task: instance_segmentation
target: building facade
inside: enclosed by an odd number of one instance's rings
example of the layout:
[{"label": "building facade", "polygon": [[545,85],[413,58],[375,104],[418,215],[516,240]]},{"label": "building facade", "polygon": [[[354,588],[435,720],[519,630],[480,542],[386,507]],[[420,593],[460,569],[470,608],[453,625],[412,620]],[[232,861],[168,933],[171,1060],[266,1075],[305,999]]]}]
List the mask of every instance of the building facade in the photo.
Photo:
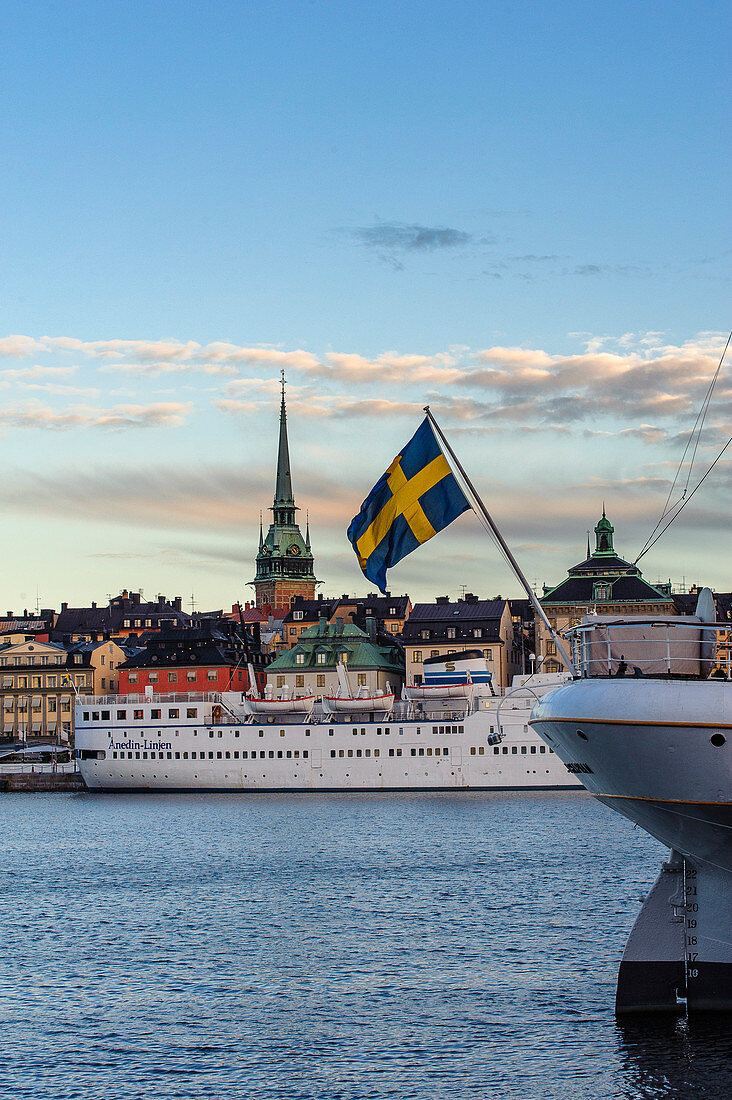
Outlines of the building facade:
[{"label": "building facade", "polygon": [[32,637],[21,642],[0,647],[0,733],[4,741],[58,739],[69,742],[73,739],[74,705],[75,693],[85,694],[93,690],[93,673],[90,650],[71,650],[57,643],[41,642]]},{"label": "building facade", "polygon": [[[596,543],[594,551],[590,552],[589,539],[586,559],[568,570],[568,577],[555,587],[544,587],[544,594],[540,601],[553,628],[559,632],[579,623],[583,616],[595,611],[600,614],[615,615],[675,615],[676,610],[669,583],[662,586],[653,586],[643,578],[640,569],[619,557],[614,549],[614,528],[607,517],[603,506],[603,513],[594,530]],[[562,671],[563,663],[554,643],[538,615],[535,621],[538,667],[547,672]]]},{"label": "building facade", "polygon": [[269,606],[276,613],[279,608],[289,609],[293,599],[299,596],[309,599],[314,598],[316,583],[308,523],[304,539],[296,520],[297,508],[294,501],[291,477],[283,373],[282,386],[276,484],[272,509],[273,519],[265,538],[260,520],[259,550],[256,559],[256,573],[253,583],[257,607]]},{"label": "building facade", "polygon": [[466,593],[463,599],[453,602],[447,597],[438,597],[434,604],[415,604],[402,632],[408,685],[421,684],[424,676],[423,663],[425,659],[473,650],[480,649],[487,662],[496,687],[507,687],[514,675],[521,672],[521,649],[516,643],[514,625],[508,600],[503,599],[487,601],[479,600],[474,594]]},{"label": "building facade", "polygon": [[404,665],[400,646],[394,639],[377,633],[374,626],[368,631],[339,619],[331,624],[322,616],[317,624],[309,627],[301,633],[295,645],[282,653],[267,669],[267,685],[277,692],[285,686],[296,695],[336,695],[339,686],[338,663],[345,665],[351,693],[355,696],[360,688],[370,695],[391,690],[399,695],[404,679]]}]

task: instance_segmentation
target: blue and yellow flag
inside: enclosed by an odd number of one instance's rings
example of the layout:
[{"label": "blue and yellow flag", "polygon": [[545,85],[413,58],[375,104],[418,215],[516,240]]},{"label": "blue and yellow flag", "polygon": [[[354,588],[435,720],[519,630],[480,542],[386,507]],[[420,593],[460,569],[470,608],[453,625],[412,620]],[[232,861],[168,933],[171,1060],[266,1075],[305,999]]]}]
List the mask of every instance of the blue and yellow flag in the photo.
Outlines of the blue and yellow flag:
[{"label": "blue and yellow flag", "polygon": [[348,528],[348,537],[355,549],[363,574],[383,592],[386,586],[386,570],[451,523],[460,514],[471,507],[461,490],[436,439],[429,421],[426,417],[424,422],[374,487]]}]

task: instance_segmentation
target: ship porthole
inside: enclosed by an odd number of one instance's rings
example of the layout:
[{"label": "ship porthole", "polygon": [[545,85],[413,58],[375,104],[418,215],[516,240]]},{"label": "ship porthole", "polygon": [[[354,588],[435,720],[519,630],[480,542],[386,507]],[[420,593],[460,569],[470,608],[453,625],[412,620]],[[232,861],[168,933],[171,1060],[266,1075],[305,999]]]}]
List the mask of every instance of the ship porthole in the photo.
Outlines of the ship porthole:
[{"label": "ship porthole", "polygon": [[578,737],[585,741],[589,741],[587,736],[583,731],[579,730],[576,731]]},{"label": "ship porthole", "polygon": [[710,740],[711,744],[717,747],[721,747],[726,743],[726,739],[724,735],[720,733],[716,733],[711,736]]}]

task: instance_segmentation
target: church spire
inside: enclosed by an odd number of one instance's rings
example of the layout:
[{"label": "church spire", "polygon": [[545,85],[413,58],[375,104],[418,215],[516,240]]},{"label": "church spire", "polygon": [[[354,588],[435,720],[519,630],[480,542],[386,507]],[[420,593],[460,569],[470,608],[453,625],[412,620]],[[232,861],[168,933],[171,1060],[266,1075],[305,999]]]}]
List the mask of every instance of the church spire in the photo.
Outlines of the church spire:
[{"label": "church spire", "polygon": [[275,495],[274,502],[275,506],[282,505],[294,506],[294,502],[291,478],[287,428],[285,397],[285,371],[281,370],[281,396],[279,442]]}]

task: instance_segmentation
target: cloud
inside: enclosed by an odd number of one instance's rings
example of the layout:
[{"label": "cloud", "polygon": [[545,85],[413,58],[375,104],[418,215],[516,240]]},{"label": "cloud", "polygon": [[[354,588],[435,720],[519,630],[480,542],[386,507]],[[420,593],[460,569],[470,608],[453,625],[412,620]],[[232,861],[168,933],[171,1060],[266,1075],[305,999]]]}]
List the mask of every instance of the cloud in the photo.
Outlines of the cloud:
[{"label": "cloud", "polygon": [[80,406],[58,411],[33,402],[21,407],[0,409],[0,427],[19,429],[48,429],[58,431],[65,431],[83,428],[96,428],[113,431],[135,428],[177,427],[183,424],[192,407],[190,403],[160,403],[148,405],[118,405],[108,409],[100,409],[87,406]]},{"label": "cloud", "polygon": [[11,335],[4,338],[0,338],[0,356],[15,358],[25,358],[37,353],[46,350],[42,342],[30,337],[22,335]]},{"label": "cloud", "polygon": [[425,226],[416,224],[396,223],[384,223],[373,226],[352,229],[353,236],[362,244],[380,251],[397,252],[431,251],[463,247],[474,239],[471,234],[454,228]]}]

